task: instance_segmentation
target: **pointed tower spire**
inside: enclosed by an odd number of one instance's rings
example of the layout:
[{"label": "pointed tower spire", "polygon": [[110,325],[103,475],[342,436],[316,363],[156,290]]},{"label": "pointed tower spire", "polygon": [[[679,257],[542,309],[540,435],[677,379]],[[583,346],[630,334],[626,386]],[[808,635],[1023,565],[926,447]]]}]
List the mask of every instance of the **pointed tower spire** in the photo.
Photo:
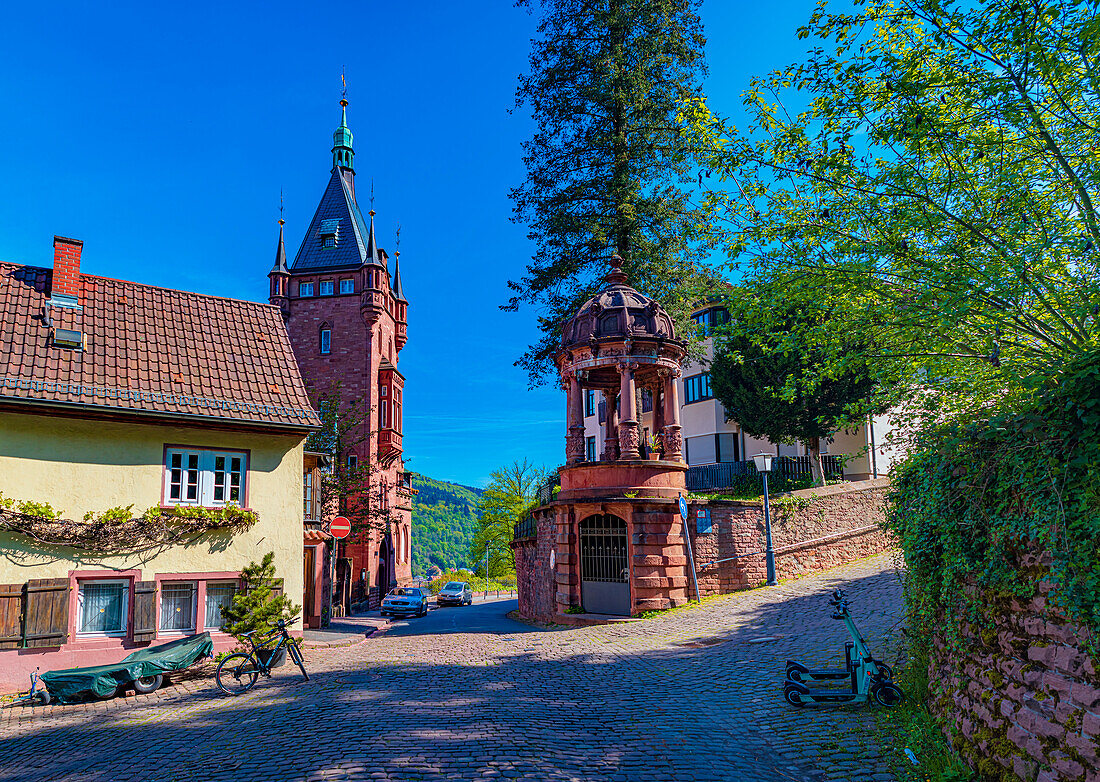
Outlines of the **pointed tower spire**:
[{"label": "pointed tower spire", "polygon": [[348,104],[346,97],[342,97],[340,103],[342,110],[341,124],[333,134],[334,144],[332,149],[333,159],[333,169],[342,169],[354,173],[353,166],[354,151],[353,146],[353,135],[347,124],[346,111]]},{"label": "pointed tower spire", "polygon": [[399,224],[396,231],[395,246],[395,250],[394,269],[392,281],[392,292],[396,300],[400,302],[407,302],[403,294],[399,262],[400,256],[400,226]]},{"label": "pointed tower spire", "polygon": [[285,221],[283,215],[284,209],[282,195],[281,193],[280,202],[279,235],[275,262],[272,270],[273,272],[288,273],[288,269],[286,263],[286,257],[284,239],[284,229]]},{"label": "pointed tower spire", "polygon": [[379,251],[376,243],[374,222],[375,212],[372,208],[369,212],[370,222],[366,246],[366,256],[365,265],[372,265],[376,266],[380,265],[379,260]]},{"label": "pointed tower spire", "polygon": [[280,308],[284,318],[289,317],[290,310],[288,292],[290,276],[286,262],[284,238],[284,227],[282,195],[280,201],[279,235],[275,263],[268,275],[270,284],[269,297],[269,302]]}]

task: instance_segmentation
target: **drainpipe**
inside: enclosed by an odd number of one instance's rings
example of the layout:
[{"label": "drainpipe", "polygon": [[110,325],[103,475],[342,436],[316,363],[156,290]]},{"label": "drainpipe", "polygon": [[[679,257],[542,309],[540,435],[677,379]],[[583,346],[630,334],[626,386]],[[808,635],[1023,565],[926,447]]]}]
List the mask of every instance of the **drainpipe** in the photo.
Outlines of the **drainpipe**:
[{"label": "drainpipe", "polygon": [[870,455],[872,478],[878,479],[876,451],[873,414],[868,417],[869,425]]}]

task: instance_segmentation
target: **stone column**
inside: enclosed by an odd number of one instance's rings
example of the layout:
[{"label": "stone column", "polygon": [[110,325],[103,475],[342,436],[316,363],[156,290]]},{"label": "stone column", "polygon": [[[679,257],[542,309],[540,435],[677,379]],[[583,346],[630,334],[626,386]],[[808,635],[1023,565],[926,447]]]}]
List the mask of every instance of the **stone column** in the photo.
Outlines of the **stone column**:
[{"label": "stone column", "polygon": [[616,461],[619,457],[618,428],[618,413],[616,407],[616,389],[605,389],[602,391],[605,409],[604,449],[602,455],[603,461]]},{"label": "stone column", "polygon": [[638,424],[636,414],[634,367],[629,363],[619,364],[621,385],[620,390],[621,420],[619,426],[619,446],[621,459],[640,459]]},{"label": "stone column", "polygon": [[679,372],[673,372],[665,379],[664,388],[664,417],[665,423],[662,434],[662,441],[664,449],[663,459],[683,462],[680,417]]},{"label": "stone column", "polygon": [[583,415],[583,398],[580,383],[575,373],[570,373],[567,383],[567,418],[568,432],[566,438],[566,464],[575,464],[584,460],[585,454]]}]

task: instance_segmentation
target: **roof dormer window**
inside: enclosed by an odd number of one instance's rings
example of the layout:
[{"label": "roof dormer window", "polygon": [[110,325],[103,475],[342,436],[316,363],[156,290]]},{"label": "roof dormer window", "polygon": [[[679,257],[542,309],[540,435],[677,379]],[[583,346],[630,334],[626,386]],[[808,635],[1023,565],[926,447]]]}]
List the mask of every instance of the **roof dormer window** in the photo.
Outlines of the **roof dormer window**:
[{"label": "roof dormer window", "polygon": [[338,218],[332,219],[321,220],[320,235],[322,247],[327,248],[337,247],[340,221]]}]

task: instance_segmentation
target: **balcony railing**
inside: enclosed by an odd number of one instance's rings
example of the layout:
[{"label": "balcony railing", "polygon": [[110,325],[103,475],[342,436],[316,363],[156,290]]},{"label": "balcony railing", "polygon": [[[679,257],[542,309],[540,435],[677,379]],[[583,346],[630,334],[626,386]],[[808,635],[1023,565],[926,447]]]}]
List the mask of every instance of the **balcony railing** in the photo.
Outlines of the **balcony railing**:
[{"label": "balcony railing", "polygon": [[[717,489],[729,489],[752,488],[758,485],[762,486],[762,479],[751,460],[688,467],[686,479],[688,491],[705,491]],[[811,457],[807,456],[797,457],[777,457],[773,462],[772,477],[791,481],[812,474]],[[822,455],[822,464],[826,479],[837,479],[843,477],[843,457],[839,455]]]},{"label": "balcony railing", "polygon": [[537,504],[541,506],[552,502],[556,493],[555,489],[561,485],[560,475],[554,474],[541,484],[536,492]]}]

